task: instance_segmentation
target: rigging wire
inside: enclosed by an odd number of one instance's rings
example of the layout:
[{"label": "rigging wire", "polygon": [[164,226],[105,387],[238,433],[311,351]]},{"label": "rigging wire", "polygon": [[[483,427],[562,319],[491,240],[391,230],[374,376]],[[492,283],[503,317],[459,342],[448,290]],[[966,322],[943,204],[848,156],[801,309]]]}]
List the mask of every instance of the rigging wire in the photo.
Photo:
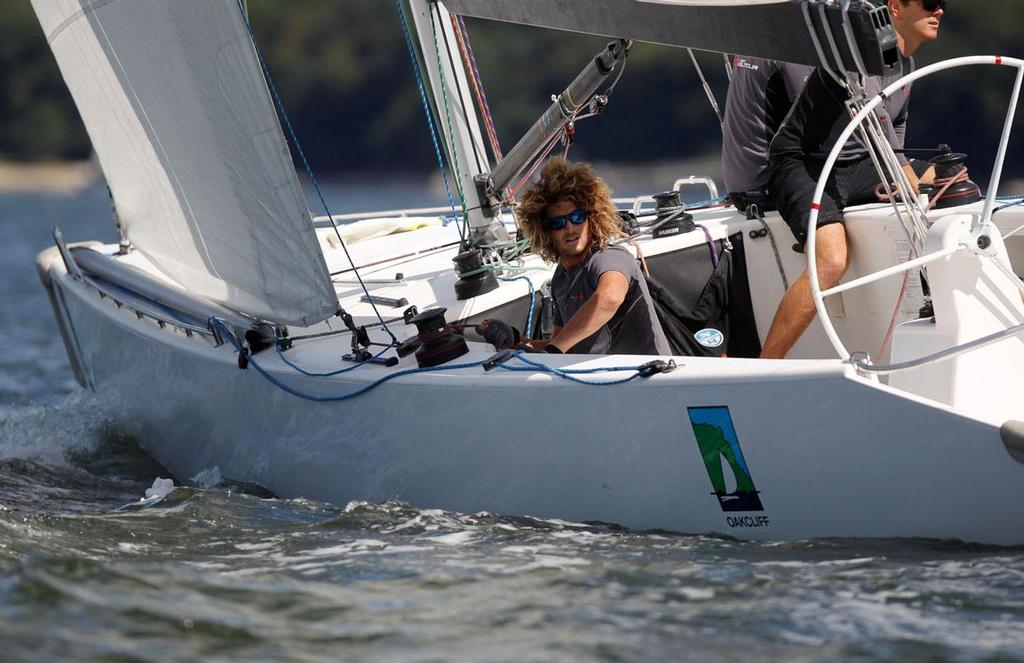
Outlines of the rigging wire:
[{"label": "rigging wire", "polygon": [[688,48],[686,49],[702,83],[706,95],[719,122],[720,126],[724,131],[724,120],[719,106],[712,90],[698,62],[692,49]]},{"label": "rigging wire", "polygon": [[[426,94],[422,73],[412,41],[405,9],[401,0],[395,0],[399,12],[405,40],[412,64],[421,101],[440,170],[451,209],[453,219],[458,217],[457,207],[452,193],[447,170],[438,138],[433,116]],[[461,242],[465,240],[461,223],[457,223],[456,228],[459,233]]]},{"label": "rigging wire", "polygon": [[[612,94],[624,74],[627,60],[623,59],[618,64],[619,69],[614,80],[603,91],[595,93],[574,108],[567,116],[567,121],[565,127],[551,136],[549,141],[543,150],[534,160],[528,170],[524,168],[525,173],[515,183],[508,186],[508,197],[513,200],[520,190],[532,176],[540,165],[545,161],[559,141],[563,142],[565,149],[562,156],[567,159],[569,151],[574,143],[576,121],[592,117],[598,114]],[[602,106],[596,108],[592,107],[586,114],[580,114],[593,99],[603,98]],[[553,100],[559,100],[560,97],[551,96]],[[564,115],[566,106],[562,105]]]},{"label": "rigging wire", "polygon": [[[553,136],[545,148],[534,161],[529,170],[514,184],[509,186],[509,198],[515,198],[521,189],[532,176],[537,169],[550,154],[561,138],[564,132],[559,132]],[[566,139],[566,154],[568,153],[569,143]],[[576,117],[574,112],[573,117]]]},{"label": "rigging wire", "polygon": [[433,13],[431,13],[430,24],[434,44],[436,61],[439,75],[440,86],[442,94],[444,114],[448,130],[447,138],[442,134],[454,172],[456,185],[463,211],[463,216],[467,218],[467,212],[458,155],[454,145],[455,135],[449,109],[450,104],[448,98],[447,85],[445,80],[443,64],[440,51],[440,45]]},{"label": "rigging wire", "polygon": [[[359,273],[330,211],[317,179],[306,156],[296,133],[291,123],[277,89],[272,78],[262,50],[257,43],[253,30],[241,0],[236,0],[236,4],[239,10],[268,87],[278,111],[286,127],[292,142],[327,216],[330,220],[344,252],[364,292],[369,299],[369,292]],[[397,338],[384,321],[383,317],[375,304],[371,301],[371,307],[380,322],[383,329],[389,335],[393,342],[397,344]]]},{"label": "rigging wire", "polygon": [[452,15],[452,19],[460,49],[467,67],[471,74],[470,79],[477,99],[494,156],[496,161],[501,161],[504,157],[500,144],[483,85],[483,83],[473,51],[465,23],[461,15]]},{"label": "rigging wire", "polygon": [[628,62],[628,58],[624,57],[618,62],[619,70],[615,78],[612,82],[599,96],[603,96],[607,99],[613,93],[615,88],[623,76],[626,66]]},{"label": "rigging wire", "polygon": [[[441,8],[439,4],[434,3],[434,12],[437,16],[437,21],[444,44],[444,50],[453,75],[455,86],[456,97],[463,122],[470,137],[470,144],[478,173],[488,170],[486,155],[481,155],[483,146],[478,144],[476,138],[469,129],[471,125],[470,114],[472,110],[466,107],[465,98],[457,72],[462,63],[457,63],[448,39],[448,34],[444,27],[441,16]],[[452,138],[454,144],[455,138],[453,133]],[[457,34],[457,30],[452,31]]]},{"label": "rigging wire", "polygon": [[[458,190],[463,214],[462,219],[463,231],[459,233],[463,238],[467,237],[469,230],[469,211],[463,186],[459,157],[455,142],[455,135],[450,110],[450,104],[437,31],[439,25],[443,26],[440,19],[440,7],[435,4],[435,11],[431,13],[430,22],[438,70],[444,110],[448,131],[448,138],[452,143],[445,142],[455,174],[456,185]],[[475,154],[477,148],[474,139],[469,137]],[[449,61],[451,61],[449,49]]]},{"label": "rigging wire", "polygon": [[[910,271],[904,273],[900,290],[896,304],[877,356],[880,359],[885,356],[885,353],[889,348],[892,338],[908,289],[910,278]],[[911,249],[906,260],[910,260],[913,256],[913,249]]]}]

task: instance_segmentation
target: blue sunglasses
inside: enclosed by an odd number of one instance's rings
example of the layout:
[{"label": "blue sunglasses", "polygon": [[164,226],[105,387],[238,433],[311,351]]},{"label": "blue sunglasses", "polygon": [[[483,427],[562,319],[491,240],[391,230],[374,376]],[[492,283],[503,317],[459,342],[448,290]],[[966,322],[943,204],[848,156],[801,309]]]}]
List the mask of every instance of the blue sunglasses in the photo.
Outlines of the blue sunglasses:
[{"label": "blue sunglasses", "polygon": [[567,222],[571,221],[573,225],[581,225],[586,222],[590,215],[590,211],[579,209],[574,210],[574,211],[564,215],[549,217],[547,220],[547,226],[548,230],[555,231],[561,230],[566,227]]}]

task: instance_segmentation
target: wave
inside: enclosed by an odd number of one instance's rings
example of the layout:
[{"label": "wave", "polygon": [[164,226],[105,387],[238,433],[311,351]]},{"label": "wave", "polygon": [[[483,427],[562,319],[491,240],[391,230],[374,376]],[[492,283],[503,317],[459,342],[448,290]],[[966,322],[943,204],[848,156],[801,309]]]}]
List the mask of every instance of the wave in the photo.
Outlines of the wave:
[{"label": "wave", "polygon": [[29,460],[44,463],[51,466],[62,466],[74,464],[76,455],[93,452],[116,430],[115,419],[104,411],[99,402],[90,392],[76,391],[58,400],[49,404],[29,405],[13,405],[0,408],[0,460],[13,459]]}]

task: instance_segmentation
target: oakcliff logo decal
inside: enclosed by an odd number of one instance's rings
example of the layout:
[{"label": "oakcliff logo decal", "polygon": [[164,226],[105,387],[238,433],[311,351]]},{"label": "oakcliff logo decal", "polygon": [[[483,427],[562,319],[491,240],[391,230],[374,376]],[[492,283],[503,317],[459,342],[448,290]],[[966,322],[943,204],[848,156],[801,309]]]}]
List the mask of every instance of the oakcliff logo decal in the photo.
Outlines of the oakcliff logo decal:
[{"label": "oakcliff logo decal", "polygon": [[[688,413],[701,455],[713,487],[713,491],[723,512],[764,512],[763,506],[745,459],[727,407],[687,407]],[[729,527],[764,527],[770,525],[766,516],[727,516]],[[728,491],[724,465],[728,467],[735,479],[735,490]]]}]

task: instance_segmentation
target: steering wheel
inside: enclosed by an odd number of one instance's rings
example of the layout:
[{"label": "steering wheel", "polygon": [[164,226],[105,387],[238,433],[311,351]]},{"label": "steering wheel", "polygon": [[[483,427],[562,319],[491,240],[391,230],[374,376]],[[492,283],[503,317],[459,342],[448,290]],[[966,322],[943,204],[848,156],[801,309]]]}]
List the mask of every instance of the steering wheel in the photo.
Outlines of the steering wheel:
[{"label": "steering wheel", "polygon": [[[1024,293],[1024,285],[1005,262],[997,249],[1002,243],[993,243],[992,237],[997,231],[990,221],[1024,76],[1024,60],[999,56],[971,56],[952,59],[927,66],[899,79],[870,100],[857,112],[836,142],[826,161],[816,186],[808,228],[816,229],[820,206],[827,182],[843,147],[852,135],[870,117],[872,122],[878,122],[872,113],[886,98],[912,82],[938,72],[965,66],[985,65],[1009,66],[1018,70],[982,214],[974,218],[969,232],[954,246],[946,246],[886,268],[875,271],[825,290],[821,290],[816,265],[815,232],[808,232],[806,243],[807,269],[812,295],[818,316],[832,345],[844,361],[851,361],[851,354],[837,333],[824,298],[919,268],[963,251],[969,251],[990,259]],[[893,203],[898,215],[909,214],[915,230],[907,229],[913,244],[923,242],[928,225],[926,213],[914,195],[903,195],[909,202]],[[955,355],[957,350],[963,351],[999,340],[1021,331],[1014,328],[908,363],[918,365]],[[886,145],[879,156],[896,176],[899,190],[910,192],[910,187],[893,151]],[[868,361],[854,361],[858,368],[878,372],[892,372],[904,366],[874,367]]]}]

